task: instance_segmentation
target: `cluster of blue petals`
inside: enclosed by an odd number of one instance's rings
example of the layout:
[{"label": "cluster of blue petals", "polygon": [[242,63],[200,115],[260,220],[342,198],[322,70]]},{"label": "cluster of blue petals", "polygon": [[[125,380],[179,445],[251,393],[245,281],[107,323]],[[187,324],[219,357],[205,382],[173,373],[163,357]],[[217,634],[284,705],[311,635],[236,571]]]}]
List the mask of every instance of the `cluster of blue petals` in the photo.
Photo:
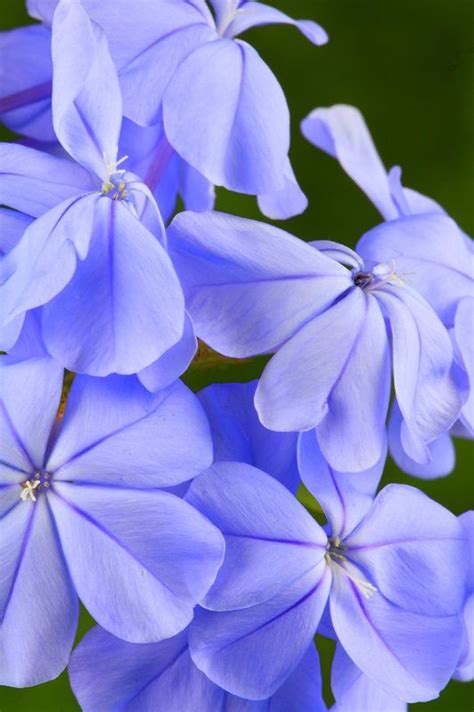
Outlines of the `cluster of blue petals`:
[{"label": "cluster of blue petals", "polygon": [[[245,0],[135,0],[113,0],[27,0],[28,11],[40,23],[0,34],[0,119],[23,139],[0,145],[0,368],[0,685],[28,687],[54,679],[68,666],[71,685],[83,712],[325,712],[316,633],[336,642],[331,676],[332,712],[406,712],[408,703],[434,700],[451,679],[474,679],[474,513],[456,516],[411,485],[380,484],[388,453],[404,472],[420,478],[442,477],[455,468],[453,436],[472,438],[474,431],[474,243],[436,201],[402,185],[400,167],[385,170],[360,111],[346,104],[315,109],[300,125],[308,142],[335,158],[380,212],[382,222],[360,237],[355,250],[326,239],[307,243],[269,224],[214,211],[216,186],[255,196],[265,216],[282,220],[304,211],[307,203],[289,160],[289,110],[277,78],[251,45],[238,37],[251,26],[291,24],[316,46],[327,43],[327,34],[316,22],[293,19],[264,3]],[[258,382],[210,385],[196,395],[179,379],[195,357],[199,340],[226,358],[269,357]],[[73,650],[81,601],[97,624]]]}]

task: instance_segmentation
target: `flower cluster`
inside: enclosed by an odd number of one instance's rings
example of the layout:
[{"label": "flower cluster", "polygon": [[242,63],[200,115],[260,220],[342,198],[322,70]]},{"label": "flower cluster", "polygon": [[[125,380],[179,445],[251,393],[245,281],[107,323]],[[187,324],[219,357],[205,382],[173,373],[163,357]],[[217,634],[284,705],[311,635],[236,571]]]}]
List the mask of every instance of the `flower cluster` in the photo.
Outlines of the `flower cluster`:
[{"label": "flower cluster", "polygon": [[[0,684],[19,687],[42,684],[68,668],[72,687],[84,712],[215,712],[325,712],[315,633],[335,640],[331,682],[335,712],[404,712],[408,703],[435,699],[451,678],[474,678],[473,512],[457,517],[413,486],[392,484],[379,488],[388,450],[402,471],[425,479],[449,474],[454,466],[453,435],[471,437],[474,432],[473,246],[470,239],[434,200],[402,186],[400,167],[385,171],[360,112],[347,104],[315,109],[301,124],[307,141],[334,157],[380,211],[382,222],[361,237],[355,250],[328,240],[305,242],[272,225],[214,211],[215,186],[256,196],[263,215],[282,220],[304,211],[307,203],[289,161],[289,111],[279,82],[252,46],[238,36],[251,27],[276,23],[293,25],[316,46],[327,42],[326,31],[310,20],[296,21],[265,3],[241,0],[133,0],[87,0],[27,0],[28,10],[40,23],[0,34],[0,62],[6,70],[0,93],[0,118],[24,139],[0,146],[0,345],[0,363]],[[213,385],[194,395],[180,379],[197,352],[198,339],[224,356],[238,359],[271,354],[258,382]],[[80,600],[97,623],[73,651]]]}]

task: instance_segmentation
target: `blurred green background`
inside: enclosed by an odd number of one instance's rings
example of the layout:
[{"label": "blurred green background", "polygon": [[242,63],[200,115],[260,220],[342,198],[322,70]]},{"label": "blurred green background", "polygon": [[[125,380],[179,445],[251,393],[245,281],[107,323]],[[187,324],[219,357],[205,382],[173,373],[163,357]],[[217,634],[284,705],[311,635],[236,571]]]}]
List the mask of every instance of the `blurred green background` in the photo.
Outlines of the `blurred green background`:
[{"label": "blurred green background", "polygon": [[[245,38],[255,46],[280,80],[291,107],[293,127],[292,158],[295,171],[311,203],[305,214],[285,223],[286,229],[305,239],[330,239],[352,245],[365,230],[380,221],[377,212],[333,160],[307,144],[299,133],[299,122],[312,108],[340,103],[354,104],[362,110],[386,167],[397,164],[403,167],[404,184],[438,200],[469,234],[474,234],[474,0],[267,0],[295,17],[316,19],[330,34],[330,44],[317,49],[290,27],[257,28],[247,33]],[[390,461],[387,466],[385,480],[415,484],[458,514],[472,505],[473,451],[470,444],[459,440],[457,469],[450,477],[432,482],[416,481],[399,473]],[[49,684],[25,690],[0,688],[0,712],[67,712],[78,709],[65,674]],[[185,379],[195,390],[213,381],[244,381],[258,376],[263,365],[261,358],[248,363],[226,363],[192,368]],[[474,686],[452,682],[435,702],[409,706],[411,710],[431,712],[468,712],[474,708]],[[254,199],[219,191],[218,209],[250,217],[260,217]],[[0,29],[5,30],[28,22],[23,0],[0,0]],[[328,670],[330,646],[323,643],[323,667]],[[84,613],[78,638],[92,624]],[[9,139],[12,135],[0,129],[0,139]]]}]

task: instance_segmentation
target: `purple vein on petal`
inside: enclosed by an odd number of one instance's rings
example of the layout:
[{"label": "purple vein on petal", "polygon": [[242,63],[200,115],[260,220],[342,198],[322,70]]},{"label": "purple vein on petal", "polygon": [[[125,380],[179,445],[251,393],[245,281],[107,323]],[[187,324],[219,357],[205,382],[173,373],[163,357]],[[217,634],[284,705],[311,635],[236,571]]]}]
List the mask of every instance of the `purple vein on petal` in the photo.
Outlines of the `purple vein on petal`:
[{"label": "purple vein on petal", "polygon": [[52,82],[48,81],[10,95],[0,99],[0,114],[31,105],[51,98]]},{"label": "purple vein on petal", "polygon": [[11,584],[5,603],[3,613],[0,617],[0,625],[3,623],[10,603],[13,596],[14,591],[19,575],[26,551],[31,536],[35,515],[36,517],[37,507],[33,506],[32,510],[25,529],[25,533],[22,542]]},{"label": "purple vein on petal", "polygon": [[3,414],[10,431],[19,447],[31,465],[33,469],[36,467],[29,453],[8,412],[3,400],[0,400],[0,414]]}]

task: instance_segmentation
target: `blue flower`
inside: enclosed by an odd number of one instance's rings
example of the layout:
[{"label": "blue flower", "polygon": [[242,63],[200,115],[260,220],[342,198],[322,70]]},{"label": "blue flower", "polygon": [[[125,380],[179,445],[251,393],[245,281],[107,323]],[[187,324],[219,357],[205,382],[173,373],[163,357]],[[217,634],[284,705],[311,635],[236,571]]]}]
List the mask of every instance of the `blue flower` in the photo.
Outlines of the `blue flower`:
[{"label": "blue flower", "polygon": [[214,461],[234,460],[247,463],[264,470],[276,478],[292,492],[296,493],[300,480],[296,460],[297,433],[277,433],[267,429],[260,423],[253,401],[258,381],[247,383],[212,384],[199,392],[198,396],[209,420],[214,447]]},{"label": "blue flower", "polygon": [[84,712],[109,712],[113,709],[136,710],[143,712],[213,712],[224,709],[228,712],[265,712],[270,709],[274,712],[327,712],[321,693],[321,677],[318,657],[314,644],[310,647],[293,673],[276,693],[269,700],[255,701],[244,700],[228,693],[208,679],[194,664],[190,656],[186,631],[169,640],[149,645],[133,645],[119,640],[97,626],[86,635],[72,656],[69,669],[72,688]]},{"label": "blue flower", "polygon": [[[377,464],[385,447],[386,423],[392,371],[397,400],[404,417],[403,447],[415,461],[426,462],[430,460],[429,444],[449,429],[459,414],[462,399],[452,374],[453,350],[448,333],[433,309],[406,281],[396,264],[367,262],[349,248],[323,240],[309,245],[271,226],[217,213],[182,213],[175,218],[168,232],[170,252],[186,293],[187,305],[198,336],[219,352],[239,358],[262,353],[277,352],[265,368],[254,398],[262,425],[276,431],[305,430],[316,427],[321,450],[334,468],[340,471],[362,471]],[[412,225],[414,239],[419,232],[428,231],[447,219],[443,216],[416,216]],[[395,230],[394,222],[378,229]]]},{"label": "blue flower", "polygon": [[327,603],[338,640],[355,665],[387,694],[406,702],[432,700],[447,683],[457,666],[463,641],[462,610],[465,595],[466,543],[460,523],[451,513],[413,487],[388,485],[372,500],[364,477],[334,473],[324,462],[312,433],[301,435],[299,461],[302,480],[319,501],[329,521],[326,533],[279,482],[253,467],[242,463],[217,463],[193,481],[186,498],[221,529],[226,542],[226,555],[216,580],[197,611],[189,635],[192,660],[212,681],[234,694],[256,700],[271,696],[293,671],[312,640]]},{"label": "blue flower", "polygon": [[[466,375],[459,377],[465,392],[465,402],[461,415],[462,422],[470,436],[474,433],[474,395],[469,395],[474,383],[474,357],[471,334],[474,303],[474,249],[472,240],[453,224],[442,207],[433,200],[411,189],[404,188],[401,183],[401,170],[397,165],[387,173],[377,152],[361,113],[353,106],[337,105],[332,107],[315,109],[302,123],[303,134],[312,143],[338,160],[345,171],[366,194],[388,223],[368,232],[358,243],[357,250],[367,263],[379,261],[396,264],[399,272],[407,275],[409,283],[426,299],[452,334],[455,345],[456,366]],[[437,443],[438,461],[422,470],[423,476],[435,476],[440,473],[446,474],[450,447],[446,439]],[[420,226],[427,215],[438,215],[438,220],[432,222],[431,229],[416,230],[416,216],[420,216]],[[393,448],[398,464],[410,468],[406,452],[398,452],[395,443]],[[415,462],[411,467],[413,474],[421,474]]]},{"label": "blue flower", "polygon": [[[135,373],[149,366],[186,337],[184,299],[178,279],[166,251],[166,238],[160,213],[148,188],[134,175],[121,168],[125,158],[116,157],[122,117],[120,88],[104,35],[90,20],[77,0],[63,0],[58,7],[53,25],[53,112],[55,131],[62,145],[77,162],[56,157],[19,145],[3,145],[0,149],[0,198],[2,203],[37,219],[27,227],[21,240],[0,262],[0,322],[5,328],[29,310],[42,306],[42,332],[47,351],[63,365],[75,371],[104,376],[114,372],[125,374]],[[195,348],[194,336],[188,334],[187,354]]]},{"label": "blue flower", "polygon": [[180,382],[157,396],[150,395],[135,378],[113,376],[104,380],[80,375],[74,381],[63,420],[56,419],[62,388],[62,370],[49,358],[15,362],[8,356],[0,361],[0,571],[0,685],[30,686],[55,678],[66,666],[76,630],[79,598],[102,627],[131,642],[154,642],[177,634],[191,622],[194,608],[214,581],[223,556],[223,541],[219,531],[185,501],[161,489],[191,479],[212,461],[212,448],[207,421],[195,396]]},{"label": "blue flower", "polygon": [[[234,38],[253,26],[284,23],[296,26],[313,44],[322,45],[328,40],[322,27],[311,21],[294,21],[282,12],[262,3],[237,0],[212,2],[215,17],[204,0],[185,2],[174,0],[160,0],[150,5],[149,0],[140,0],[130,14],[128,0],[118,0],[113,6],[84,0],[84,6],[91,16],[104,30],[110,42],[112,57],[117,67],[123,94],[125,116],[144,127],[163,122],[166,136],[179,155],[212,183],[237,191],[259,196],[260,209],[270,217],[285,218],[303,211],[308,203],[297,183],[288,158],[290,135],[289,111],[283,92],[273,73],[248,43]],[[29,13],[47,23],[51,21],[57,0],[29,0]]]},{"label": "blue flower", "polygon": [[464,618],[464,626],[465,638],[463,647],[454,678],[461,681],[469,681],[474,679],[474,511],[470,510],[458,517],[465,534],[467,543],[466,550],[466,554],[468,561],[468,576],[463,614]]}]

